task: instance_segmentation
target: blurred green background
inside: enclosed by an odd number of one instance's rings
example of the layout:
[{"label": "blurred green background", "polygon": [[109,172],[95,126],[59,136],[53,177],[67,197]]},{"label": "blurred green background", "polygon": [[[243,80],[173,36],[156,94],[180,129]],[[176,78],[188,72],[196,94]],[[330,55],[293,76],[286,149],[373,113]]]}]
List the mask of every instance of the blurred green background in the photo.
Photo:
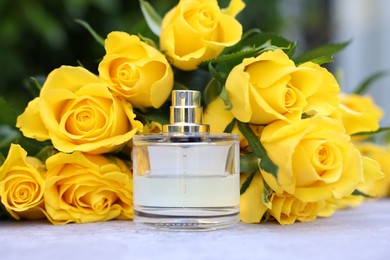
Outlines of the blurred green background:
[{"label": "blurred green background", "polygon": [[[7,154],[7,140],[1,140],[5,136],[9,136],[9,132],[14,130],[16,116],[22,112],[29,101],[38,94],[38,90],[32,87],[31,77],[43,80],[50,71],[63,65],[71,65],[76,66],[80,63],[92,72],[97,72],[97,64],[104,54],[104,50],[81,25],[75,22],[76,17],[89,23],[104,38],[110,31],[119,30],[134,34],[140,33],[148,37],[153,37],[142,17],[138,1],[134,0],[29,0],[0,0],[0,110],[0,153]],[[295,28],[300,28],[300,35],[288,35],[290,40],[299,40],[300,52],[329,42],[329,26],[327,18],[329,14],[329,1],[323,0],[308,0],[294,1],[301,6],[299,15],[292,19],[285,16],[294,5],[282,5],[287,1],[265,0],[246,0],[246,9],[237,17],[245,29],[256,27],[264,31],[272,31],[283,35],[293,24]],[[161,17],[178,2],[177,0],[149,0]],[[228,0],[219,1],[221,6],[227,6]]]}]

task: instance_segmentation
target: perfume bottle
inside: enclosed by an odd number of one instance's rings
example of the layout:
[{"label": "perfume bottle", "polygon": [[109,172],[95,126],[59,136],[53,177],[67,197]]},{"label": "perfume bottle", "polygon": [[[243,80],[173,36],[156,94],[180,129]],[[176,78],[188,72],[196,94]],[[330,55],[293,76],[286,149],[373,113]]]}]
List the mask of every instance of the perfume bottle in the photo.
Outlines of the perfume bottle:
[{"label": "perfume bottle", "polygon": [[239,143],[237,135],[225,133],[217,134],[210,134],[208,125],[202,124],[202,118],[201,95],[199,91],[180,91],[172,91],[172,105],[170,109],[170,124],[163,126],[163,132],[159,134],[136,135],[133,140],[134,212],[134,222],[159,229],[172,230],[211,230],[231,226],[239,221],[239,202],[240,198],[239,185]]}]

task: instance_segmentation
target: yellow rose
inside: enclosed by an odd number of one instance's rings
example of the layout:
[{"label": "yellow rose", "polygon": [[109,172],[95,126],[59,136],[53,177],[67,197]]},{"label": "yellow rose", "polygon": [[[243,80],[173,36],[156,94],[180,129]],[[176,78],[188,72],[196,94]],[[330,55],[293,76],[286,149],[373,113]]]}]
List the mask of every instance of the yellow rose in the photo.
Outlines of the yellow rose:
[{"label": "yellow rose", "polygon": [[368,96],[362,96],[355,94],[344,94],[340,94],[341,102],[340,106],[341,116],[343,122],[345,127],[348,134],[351,134],[359,132],[374,131],[379,128],[379,122],[383,115],[383,111],[374,103],[372,97]]},{"label": "yellow rose", "polygon": [[16,127],[21,128],[21,130],[25,136],[31,138],[35,139],[39,141],[44,141],[50,139],[48,131],[42,120],[40,111],[39,106],[40,98],[38,97],[30,101],[27,106],[24,113],[17,118],[17,123]]},{"label": "yellow rose", "polygon": [[209,104],[207,106],[204,111],[202,119],[202,123],[210,125],[210,132],[213,133],[223,133],[226,127],[234,118],[234,117],[230,110],[227,110],[222,99],[220,98],[216,98]]},{"label": "yellow rose", "polygon": [[272,208],[268,209],[268,211],[281,225],[285,225],[292,224],[296,221],[306,222],[309,221],[314,221],[317,217],[319,213],[326,205],[326,201],[310,202],[303,202],[298,199],[292,195],[286,193],[282,194],[273,194],[271,200],[272,204]]},{"label": "yellow rose", "polygon": [[54,224],[65,224],[71,222],[82,223],[100,221],[104,221],[114,219],[132,219],[133,215],[132,194],[133,188],[131,171],[124,162],[114,157],[106,157],[102,155],[90,155],[79,152],[75,152],[71,154],[59,153],[47,159],[46,163],[47,169],[46,186],[44,192],[45,205],[50,221]]},{"label": "yellow rose", "polygon": [[242,35],[242,26],[234,17],[246,6],[242,0],[231,0],[229,7],[225,10],[221,10],[217,0],[181,0],[178,4],[165,15],[162,22],[160,40],[160,45],[162,50],[172,61],[174,66],[183,70],[195,70],[200,62],[213,58],[219,55],[225,47],[233,45],[239,41]]},{"label": "yellow rose", "polygon": [[105,83],[101,82],[98,77],[81,67],[62,66],[50,73],[41,90],[40,97],[30,102],[23,114],[18,117],[17,125],[26,137],[35,138],[41,141],[51,139],[54,147],[60,151],[66,152],[81,151],[93,154],[104,153],[113,151],[130,140],[138,131],[142,131],[143,126],[141,122],[137,121],[131,105],[120,98],[115,96],[110,92]]},{"label": "yellow rose", "polygon": [[[263,204],[262,199],[262,195],[264,187],[263,179],[260,173],[256,173],[249,186],[246,190],[240,197],[240,220],[246,223],[259,223],[270,205]],[[247,178],[248,178],[249,174],[241,173],[240,177],[241,187]]]},{"label": "yellow rose", "polygon": [[382,198],[390,195],[390,147],[385,147],[374,143],[366,142],[354,144],[364,157],[366,156],[374,161],[380,165],[376,166],[372,161],[370,165],[374,165],[365,170],[364,175],[365,179],[363,183],[359,184],[357,189],[367,194],[376,198]]},{"label": "yellow rose", "polygon": [[266,126],[262,132],[261,141],[269,156],[279,168],[277,182],[271,174],[262,171],[264,178],[270,187],[279,194],[286,192],[293,195],[303,202],[315,202],[333,197],[339,199],[351,194],[355,189],[359,183],[363,181],[363,168],[361,155],[351,142],[349,136],[345,134],[343,126],[340,121],[319,115],[310,118],[304,119],[292,124],[279,120]]},{"label": "yellow rose", "polygon": [[339,87],[334,77],[325,69],[313,63],[308,62],[296,67],[293,61],[281,50],[277,49],[278,50],[265,52],[258,56],[244,59],[242,63],[233,68],[229,74],[225,84],[228,97],[232,104],[232,113],[238,120],[255,124],[267,124],[277,120],[283,120],[289,122],[299,120],[304,112],[314,112],[329,116],[339,105],[339,101],[337,94],[339,91]]},{"label": "yellow rose", "polygon": [[[384,177],[380,164],[376,161],[365,156],[362,156],[363,166],[363,171],[364,181],[358,185],[356,189],[366,194],[373,196],[373,194],[376,194],[376,189],[375,185]],[[331,199],[327,201],[327,205],[326,209],[321,212],[320,215],[325,216],[329,215],[328,212],[332,214],[335,210],[342,209],[349,207],[356,207],[362,204],[366,198],[364,196],[356,195],[350,195],[339,199]],[[389,188],[390,186],[385,187]]]},{"label": "yellow rose", "polygon": [[[224,131],[230,122],[231,123],[234,117],[230,110],[226,109],[226,106],[221,98],[217,98],[211,102],[206,108],[203,114],[202,121],[204,124],[208,124],[210,127],[210,132],[216,134],[225,132]],[[239,130],[236,124],[232,129],[232,133],[239,135],[240,141],[240,148],[244,149],[248,147],[248,142]],[[252,129],[256,134],[259,127],[255,125],[251,125]]]},{"label": "yellow rose", "polygon": [[127,100],[135,107],[150,107],[159,108],[166,100],[170,95],[173,85],[173,72],[165,56],[156,49],[141,41],[137,36],[128,34],[124,32],[111,32],[108,36],[105,42],[106,53],[99,65],[99,74],[102,80],[108,83],[111,90],[115,93],[123,97]]},{"label": "yellow rose", "polygon": [[350,197],[351,196],[347,196],[341,199],[335,199],[334,197],[328,198],[330,199],[325,200],[325,206],[318,212],[318,216],[321,217],[330,217],[339,209],[338,204],[343,200],[346,198]]},{"label": "yellow rose", "polygon": [[20,218],[33,219],[40,219],[45,217],[44,213],[43,196],[45,181],[42,176],[43,172],[41,172],[44,168],[42,163],[36,158],[27,156],[27,152],[19,145],[11,144],[8,155],[4,163],[0,168],[0,194],[1,202],[12,217],[19,220]]}]

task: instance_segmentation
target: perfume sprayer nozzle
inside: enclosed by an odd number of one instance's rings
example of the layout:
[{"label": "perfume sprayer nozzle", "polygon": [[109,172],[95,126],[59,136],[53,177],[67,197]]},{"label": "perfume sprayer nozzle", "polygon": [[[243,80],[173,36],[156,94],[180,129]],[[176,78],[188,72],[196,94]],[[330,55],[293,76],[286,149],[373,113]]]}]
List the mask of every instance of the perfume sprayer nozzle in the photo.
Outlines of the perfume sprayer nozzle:
[{"label": "perfume sprayer nozzle", "polygon": [[171,133],[205,133],[209,132],[209,126],[202,123],[202,116],[203,110],[201,106],[201,94],[199,91],[189,90],[176,90],[172,92],[172,104],[170,108],[170,124],[163,126],[163,131]]}]

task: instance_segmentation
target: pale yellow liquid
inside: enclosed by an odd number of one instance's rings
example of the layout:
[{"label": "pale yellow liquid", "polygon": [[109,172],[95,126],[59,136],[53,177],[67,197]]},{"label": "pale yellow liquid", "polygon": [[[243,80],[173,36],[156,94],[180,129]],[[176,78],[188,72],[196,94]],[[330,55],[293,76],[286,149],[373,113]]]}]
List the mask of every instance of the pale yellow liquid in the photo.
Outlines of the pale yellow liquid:
[{"label": "pale yellow liquid", "polygon": [[229,174],[231,175],[219,176],[207,175],[203,177],[195,176],[172,176],[166,177],[134,176],[134,204],[144,207],[160,207],[183,208],[193,208],[200,207],[204,208],[211,207],[237,207],[239,204],[239,174]]}]

